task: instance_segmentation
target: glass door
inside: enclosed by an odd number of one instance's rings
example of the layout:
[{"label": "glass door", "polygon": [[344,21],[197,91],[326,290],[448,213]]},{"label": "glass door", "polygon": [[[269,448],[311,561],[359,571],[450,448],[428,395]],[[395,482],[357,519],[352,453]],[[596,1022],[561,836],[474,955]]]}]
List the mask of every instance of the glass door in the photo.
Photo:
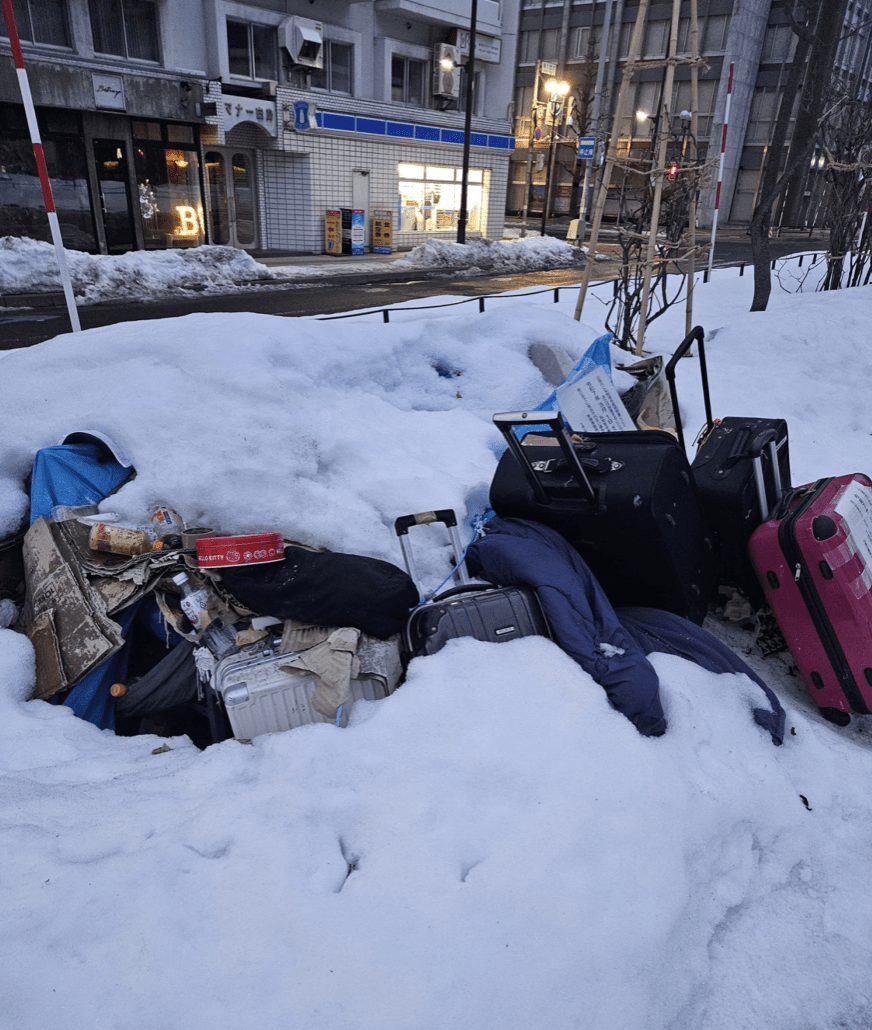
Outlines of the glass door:
[{"label": "glass door", "polygon": [[254,153],[235,150],[210,150],[205,154],[206,174],[213,242],[243,248],[255,247],[257,243],[257,214],[254,178]]},{"label": "glass door", "polygon": [[102,216],[106,242],[109,252],[116,253],[135,249],[135,243],[128,177],[128,167],[124,140],[94,140],[94,152]]}]

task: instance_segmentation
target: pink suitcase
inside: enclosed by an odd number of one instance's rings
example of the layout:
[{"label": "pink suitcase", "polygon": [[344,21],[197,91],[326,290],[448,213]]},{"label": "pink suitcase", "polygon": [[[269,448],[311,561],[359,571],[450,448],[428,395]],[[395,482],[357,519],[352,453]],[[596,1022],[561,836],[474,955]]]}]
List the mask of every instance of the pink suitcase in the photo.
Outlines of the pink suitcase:
[{"label": "pink suitcase", "polygon": [[872,713],[872,481],[863,473],[823,479],[789,491],[771,517],[750,536],[749,548],[754,568],[812,698],[825,717],[842,726],[849,722],[851,712],[866,714]]}]

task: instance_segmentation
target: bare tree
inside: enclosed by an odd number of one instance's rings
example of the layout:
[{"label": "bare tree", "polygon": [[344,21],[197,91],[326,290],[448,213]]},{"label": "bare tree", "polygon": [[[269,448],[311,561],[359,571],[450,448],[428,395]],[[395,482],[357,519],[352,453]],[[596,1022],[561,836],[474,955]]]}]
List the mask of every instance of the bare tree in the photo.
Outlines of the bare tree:
[{"label": "bare tree", "polygon": [[[712,163],[705,164],[696,159],[697,149],[690,136],[688,122],[678,119],[678,126],[669,132],[658,226],[652,226],[655,175],[653,150],[642,151],[635,157],[629,155],[620,166],[622,177],[618,193],[619,208],[616,225],[621,255],[621,263],[605,325],[625,349],[634,350],[645,281],[649,233],[657,232],[657,259],[650,281],[647,316],[648,325],[684,295],[686,280],[681,264],[691,251],[689,216],[692,200],[712,170]],[[669,111],[664,109],[664,121],[669,124]]]},{"label": "bare tree", "polygon": [[[769,238],[773,208],[794,183],[801,180],[810,159],[821,120],[841,31],[844,24],[847,0],[796,0],[795,4],[786,6],[797,41],[769,146],[757,203],[749,226],[754,266],[754,291],[750,311],[766,310],[771,292],[771,261]],[[794,131],[784,169],[780,167],[795,97],[798,104]]]}]

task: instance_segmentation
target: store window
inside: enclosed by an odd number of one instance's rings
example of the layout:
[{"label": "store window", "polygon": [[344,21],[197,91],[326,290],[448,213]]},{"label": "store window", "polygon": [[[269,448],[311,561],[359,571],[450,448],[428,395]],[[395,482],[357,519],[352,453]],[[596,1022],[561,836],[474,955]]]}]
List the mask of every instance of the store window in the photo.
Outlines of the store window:
[{"label": "store window", "polygon": [[[460,206],[462,183],[462,169],[454,167],[400,163],[398,167],[399,193],[399,232],[443,232],[456,230]],[[489,171],[469,168],[467,184],[467,228],[471,231],[481,231],[486,224]]]},{"label": "store window", "polygon": [[353,95],[353,45],[332,41],[325,41],[323,55],[323,69],[313,69],[311,73],[310,84],[312,88],[325,90],[334,93]]},{"label": "store window", "polygon": [[[42,110],[38,115],[46,163],[51,180],[58,221],[65,246],[71,249],[96,252],[97,248],[81,127],[78,116],[72,112]],[[48,242],[51,238],[42,190],[23,106],[0,103],[0,236],[24,236]]]},{"label": "store window", "polygon": [[392,101],[420,106],[424,105],[427,62],[397,55],[393,55],[391,65],[391,97]]},{"label": "store window", "polygon": [[[69,47],[70,43],[65,0],[13,0],[12,6],[15,18],[18,35],[24,41]],[[0,19],[0,29],[5,30],[5,20]]]},{"label": "store window", "polygon": [[193,127],[159,122],[133,121],[135,167],[138,191],[139,211],[146,250],[197,246],[205,242],[203,207],[195,135]]},{"label": "store window", "polygon": [[151,0],[89,0],[90,19],[94,45],[96,52],[156,62],[160,59],[158,40],[158,25],[156,3]]},{"label": "store window", "polygon": [[277,67],[278,40],[276,27],[249,22],[235,21],[228,19],[226,23],[229,70],[231,75],[253,79],[278,80]]}]

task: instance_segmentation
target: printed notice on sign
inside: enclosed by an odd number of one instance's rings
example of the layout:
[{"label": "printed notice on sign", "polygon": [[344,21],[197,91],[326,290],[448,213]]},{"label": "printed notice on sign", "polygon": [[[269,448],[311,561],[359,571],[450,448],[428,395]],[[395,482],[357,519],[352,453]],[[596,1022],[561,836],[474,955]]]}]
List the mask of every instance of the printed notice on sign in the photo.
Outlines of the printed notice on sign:
[{"label": "printed notice on sign", "polygon": [[835,511],[844,521],[849,535],[849,542],[864,561],[867,572],[872,568],[872,491],[856,479],[849,483],[836,504]]},{"label": "printed notice on sign", "polygon": [[592,372],[557,389],[556,396],[558,404],[571,429],[577,432],[599,432],[633,430],[637,428],[630,417],[605,369],[597,368]]}]

